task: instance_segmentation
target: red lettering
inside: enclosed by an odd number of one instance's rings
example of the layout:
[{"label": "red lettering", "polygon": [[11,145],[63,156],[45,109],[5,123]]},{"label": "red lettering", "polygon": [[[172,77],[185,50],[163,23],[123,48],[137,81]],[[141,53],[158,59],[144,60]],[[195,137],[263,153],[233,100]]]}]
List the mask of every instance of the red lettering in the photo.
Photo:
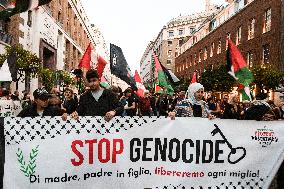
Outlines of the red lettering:
[{"label": "red lettering", "polygon": [[[124,148],[123,141],[122,139],[114,139],[113,142],[113,146],[112,159],[112,163],[116,163],[116,159],[117,155],[122,153]],[[119,145],[119,149],[117,149],[117,144]]]},{"label": "red lettering", "polygon": [[93,155],[94,147],[94,143],[95,143],[98,141],[95,139],[91,140],[85,140],[85,143],[88,144],[89,144],[89,164],[93,164]]},{"label": "red lettering", "polygon": [[[101,163],[107,163],[110,159],[110,141],[107,139],[104,138],[100,140],[98,144],[98,158]],[[106,151],[105,149],[106,154],[106,158],[104,160],[103,157],[103,153],[102,146],[104,142],[106,145]]]},{"label": "red lettering", "polygon": [[83,154],[82,154],[77,150],[76,145],[80,145],[78,146],[83,147],[83,142],[80,140],[76,140],[72,142],[71,148],[75,155],[77,155],[78,159],[79,157],[79,162],[78,160],[77,162],[75,158],[71,159],[71,163],[75,166],[79,166],[83,163],[84,159]]}]

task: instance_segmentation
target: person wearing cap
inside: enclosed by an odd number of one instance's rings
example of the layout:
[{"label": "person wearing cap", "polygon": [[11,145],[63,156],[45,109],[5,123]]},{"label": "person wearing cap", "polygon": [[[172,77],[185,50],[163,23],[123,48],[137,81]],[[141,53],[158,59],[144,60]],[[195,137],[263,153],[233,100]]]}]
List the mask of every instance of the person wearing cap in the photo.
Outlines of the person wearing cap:
[{"label": "person wearing cap", "polygon": [[89,88],[90,89],[86,92],[80,97],[79,104],[76,111],[71,114],[71,115],[74,119],[78,119],[79,117],[77,116],[104,116],[104,117],[106,121],[110,121],[115,115],[119,115],[121,114],[123,110],[123,106],[120,105],[119,102],[118,98],[116,96],[111,90],[100,87],[100,82],[98,74],[96,70],[90,70],[86,73],[86,77],[88,84]]},{"label": "person wearing cap", "polygon": [[168,113],[169,117],[173,120],[176,116],[179,117],[199,117],[212,119],[216,118],[210,112],[207,106],[205,101],[202,100],[204,91],[204,86],[199,83],[193,83],[189,85],[187,93],[187,98],[177,103],[177,104],[174,111]]},{"label": "person wearing cap", "polygon": [[49,106],[49,102],[48,101],[50,97],[50,94],[44,89],[38,88],[40,89],[36,89],[33,93],[34,99],[34,103],[31,105],[22,110],[18,115],[18,117],[26,117],[45,116],[62,116],[66,117],[66,115],[63,115],[61,110],[60,109],[60,108]]}]

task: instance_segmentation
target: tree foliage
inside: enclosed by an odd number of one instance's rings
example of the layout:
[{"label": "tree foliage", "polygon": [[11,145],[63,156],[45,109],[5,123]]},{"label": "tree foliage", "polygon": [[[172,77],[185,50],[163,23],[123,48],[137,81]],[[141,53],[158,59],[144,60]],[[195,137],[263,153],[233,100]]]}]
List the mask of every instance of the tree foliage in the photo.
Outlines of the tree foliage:
[{"label": "tree foliage", "polygon": [[42,83],[49,92],[54,86],[55,86],[58,84],[70,84],[74,85],[75,83],[75,81],[71,77],[69,73],[63,70],[53,71],[47,68],[44,68],[40,70],[39,74],[38,74],[40,78]]},{"label": "tree foliage", "polygon": [[256,85],[258,92],[263,92],[263,89],[268,90],[275,90],[279,85],[284,83],[284,72],[280,72],[277,68],[271,65],[266,66],[258,65],[259,66],[254,66],[251,70],[253,74],[254,78],[254,82]]},{"label": "tree foliage", "polygon": [[5,47],[6,53],[0,55],[0,66],[1,66],[11,53],[14,47],[16,51],[17,58],[16,62],[19,69],[18,72],[20,76],[23,76],[24,72],[27,76],[32,77],[36,77],[41,68],[41,61],[37,56],[37,55],[26,50],[21,47],[23,46],[17,45],[19,46],[9,47],[10,46]]},{"label": "tree foliage", "polygon": [[230,75],[228,73],[225,65],[222,65],[218,67],[213,69],[208,69],[200,75],[199,81],[204,87],[206,91],[221,92],[231,92],[235,83],[235,79]]},{"label": "tree foliage", "polygon": [[[47,68],[42,68],[42,64],[41,60],[37,57],[37,55],[28,51],[24,49],[23,50],[22,46],[17,45],[19,46],[14,46],[14,47],[16,51],[17,58],[16,63],[19,69],[18,71],[19,77],[20,75],[19,79],[25,74],[26,76],[34,78],[39,76],[41,78],[42,84],[47,88],[45,89],[51,90],[54,85],[58,82],[62,83],[63,84],[74,84],[74,80],[71,77],[69,73],[63,70],[54,71]],[[11,53],[13,49],[13,47],[6,46],[8,47],[5,47],[6,52],[4,54],[0,54],[0,66],[1,66]],[[24,79],[24,77],[21,78]]]}]

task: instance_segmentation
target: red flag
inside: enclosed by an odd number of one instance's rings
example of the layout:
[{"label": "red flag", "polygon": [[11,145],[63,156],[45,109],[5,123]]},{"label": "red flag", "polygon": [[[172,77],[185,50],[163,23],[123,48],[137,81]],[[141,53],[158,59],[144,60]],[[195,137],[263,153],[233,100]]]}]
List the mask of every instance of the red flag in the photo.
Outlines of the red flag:
[{"label": "red flag", "polygon": [[90,43],[87,48],[78,66],[80,68],[86,68],[87,70],[91,69],[91,57],[92,47],[91,43]]},{"label": "red flag", "polygon": [[141,80],[141,78],[137,70],[135,70],[135,73],[134,78],[136,82],[142,83]]},{"label": "red flag", "polygon": [[196,77],[196,71],[194,71],[193,76],[191,82],[192,83],[196,83],[197,82]]},{"label": "red flag", "polygon": [[238,72],[241,69],[247,67],[247,64],[240,51],[234,43],[229,39],[228,40],[228,51],[230,54],[230,63],[233,67],[233,69],[234,73]]},{"label": "red flag", "polygon": [[142,83],[141,77],[140,76],[137,70],[135,70],[135,73],[134,78],[136,82],[136,85],[138,89],[136,92],[137,95],[141,97],[144,97],[144,93],[146,89],[145,88],[145,87]]},{"label": "red flag", "polygon": [[163,90],[160,86],[156,85],[155,86],[155,93],[163,93]]},{"label": "red flag", "polygon": [[107,63],[105,59],[99,55],[98,54],[97,61],[98,61],[97,66],[97,71],[100,78],[102,77],[104,69]]}]

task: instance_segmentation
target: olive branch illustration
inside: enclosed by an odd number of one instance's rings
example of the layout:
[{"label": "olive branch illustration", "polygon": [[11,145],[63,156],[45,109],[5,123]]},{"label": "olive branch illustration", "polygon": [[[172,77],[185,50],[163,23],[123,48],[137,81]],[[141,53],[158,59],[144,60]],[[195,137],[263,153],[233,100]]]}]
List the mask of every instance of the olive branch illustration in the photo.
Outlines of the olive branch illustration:
[{"label": "olive branch illustration", "polygon": [[36,163],[36,158],[38,154],[38,149],[39,145],[35,147],[37,148],[32,149],[32,150],[29,155],[29,162],[28,164],[25,162],[23,153],[21,149],[19,147],[17,152],[17,154],[16,152],[18,162],[20,163],[20,169],[24,174],[27,177],[29,177],[35,173]]}]

